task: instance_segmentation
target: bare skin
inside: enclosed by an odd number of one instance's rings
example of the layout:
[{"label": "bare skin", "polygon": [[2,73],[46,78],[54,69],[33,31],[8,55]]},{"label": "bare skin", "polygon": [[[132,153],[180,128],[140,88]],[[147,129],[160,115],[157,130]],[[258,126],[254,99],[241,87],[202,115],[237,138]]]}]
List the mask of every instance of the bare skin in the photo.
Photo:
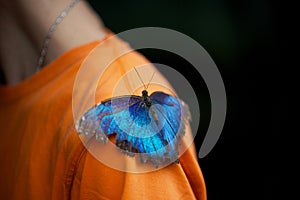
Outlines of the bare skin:
[{"label": "bare skin", "polygon": [[[0,25],[1,29],[0,34],[0,69],[4,75],[5,79],[6,85],[14,85],[19,83],[35,73],[43,41],[50,27],[59,15],[73,0],[0,0]],[[105,28],[101,20],[85,1],[80,1],[68,14],[57,27],[50,42],[48,52],[46,57],[45,64],[48,64],[64,52],[80,45],[96,40],[102,39],[106,36]]]}]

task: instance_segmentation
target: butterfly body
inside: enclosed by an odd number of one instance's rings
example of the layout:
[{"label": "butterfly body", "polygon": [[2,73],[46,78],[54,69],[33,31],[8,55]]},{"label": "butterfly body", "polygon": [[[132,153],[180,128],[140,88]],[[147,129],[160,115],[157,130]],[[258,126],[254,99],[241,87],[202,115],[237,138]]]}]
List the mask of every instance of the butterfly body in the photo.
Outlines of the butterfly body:
[{"label": "butterfly body", "polygon": [[147,90],[143,90],[142,93],[143,100],[148,108],[149,107],[152,105],[151,100],[151,99],[148,95],[148,94]]},{"label": "butterfly body", "polygon": [[115,145],[120,148],[122,152],[130,156],[135,156],[137,153],[142,163],[149,161],[153,163],[155,167],[168,160],[174,161],[178,161],[178,143],[180,139],[184,134],[186,126],[190,118],[190,116],[187,105],[179,99],[163,92],[154,92],[149,97],[147,90],[143,90],[141,96],[131,95],[116,97],[103,101],[90,109],[77,121],[76,128],[79,134],[83,134],[88,137],[95,136],[96,140],[107,143],[109,135],[116,134]]}]

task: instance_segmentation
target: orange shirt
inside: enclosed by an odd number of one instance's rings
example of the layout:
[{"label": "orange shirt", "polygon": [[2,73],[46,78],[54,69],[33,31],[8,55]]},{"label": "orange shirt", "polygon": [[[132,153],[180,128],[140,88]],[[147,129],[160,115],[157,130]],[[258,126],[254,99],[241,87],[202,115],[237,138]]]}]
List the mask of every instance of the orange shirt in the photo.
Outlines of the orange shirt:
[{"label": "orange shirt", "polygon": [[[97,82],[80,80],[78,73],[83,66],[98,65],[101,69],[101,62],[106,59],[115,57],[117,53],[131,47],[116,38],[108,42],[97,41],[75,48],[65,53],[30,78],[14,86],[0,86],[0,153],[0,199],[84,199],[206,199],[205,185],[201,171],[198,165],[195,150],[192,144],[180,158],[180,164],[173,164],[158,170],[146,173],[131,173],[116,170],[97,160],[83,144],[75,129],[73,117],[75,108],[79,116],[85,110],[79,105],[89,105],[84,95],[89,95],[94,92],[92,88],[96,89],[95,98],[97,102],[111,97],[116,83],[125,73],[133,67],[148,62],[145,58],[135,52],[131,52],[113,61]],[[136,158],[128,158],[119,151],[109,151],[104,148],[103,152],[114,160],[125,157],[127,160]],[[134,79],[125,79],[124,88],[119,91],[128,89],[129,82]],[[94,73],[92,69],[81,74],[88,76]],[[78,80],[80,85],[75,97],[75,87]],[[188,133],[183,140],[189,140]],[[165,80],[158,74],[158,79]],[[151,88],[156,91],[158,86]],[[81,90],[80,86],[86,88]],[[92,83],[91,87],[86,86]]]}]

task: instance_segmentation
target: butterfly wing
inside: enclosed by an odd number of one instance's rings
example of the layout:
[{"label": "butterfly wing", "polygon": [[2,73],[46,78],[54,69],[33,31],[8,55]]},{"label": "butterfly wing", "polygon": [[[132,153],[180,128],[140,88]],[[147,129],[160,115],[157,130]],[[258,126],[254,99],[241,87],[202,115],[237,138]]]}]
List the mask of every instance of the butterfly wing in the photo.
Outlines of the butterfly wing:
[{"label": "butterfly wing", "polygon": [[178,140],[184,133],[185,121],[182,121],[182,101],[174,97],[161,92],[156,92],[150,95],[153,104],[148,108],[142,98],[138,96],[126,96],[110,99],[99,104],[92,108],[84,114],[78,122],[76,128],[79,133],[83,133],[89,137],[96,135],[96,139],[103,142],[107,142],[107,136],[116,132],[116,145],[123,150],[126,154],[132,156],[138,151],[142,162],[146,162],[148,160],[156,166],[167,159],[176,160],[178,156]]},{"label": "butterfly wing", "polygon": [[169,144],[164,148],[165,157],[173,160],[177,159],[178,153],[178,145],[179,139],[183,136],[185,132],[185,128],[188,124],[191,119],[191,117],[188,106],[181,100],[171,95],[161,92],[155,92],[150,95],[154,109],[155,114],[160,116],[160,119],[164,119],[164,123],[161,127],[160,134],[159,133],[160,139],[165,141],[165,144]]},{"label": "butterfly wing", "polygon": [[116,124],[114,118],[114,114],[115,114],[124,110],[136,103],[141,101],[143,99],[139,96],[131,96],[127,95],[129,96],[125,96],[113,98],[103,101],[89,109],[86,113],[85,112],[77,122],[75,127],[78,133],[79,134],[83,134],[89,138],[95,136],[97,140],[101,141],[105,143],[107,142],[107,136],[116,133],[117,129]]}]

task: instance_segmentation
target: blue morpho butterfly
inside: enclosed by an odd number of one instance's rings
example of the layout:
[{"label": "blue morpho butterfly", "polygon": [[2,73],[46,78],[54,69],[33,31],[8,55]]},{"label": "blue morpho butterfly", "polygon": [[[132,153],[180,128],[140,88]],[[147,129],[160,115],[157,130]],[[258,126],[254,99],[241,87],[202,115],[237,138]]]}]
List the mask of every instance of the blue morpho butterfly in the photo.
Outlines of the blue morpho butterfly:
[{"label": "blue morpho butterfly", "polygon": [[[89,109],[76,123],[76,129],[79,134],[83,134],[89,137],[95,136],[96,140],[107,143],[109,135],[116,134],[115,145],[121,149],[123,153],[133,157],[137,152],[141,162],[145,163],[150,160],[156,168],[161,163],[168,161],[179,163],[178,158],[178,142],[185,132],[185,128],[190,119],[190,115],[188,107],[183,101],[175,97],[160,91],[154,92],[149,97],[147,90],[144,83],[144,89],[142,92],[142,96],[130,95],[115,97],[105,100]],[[142,82],[143,82],[137,71],[136,71]]]}]

